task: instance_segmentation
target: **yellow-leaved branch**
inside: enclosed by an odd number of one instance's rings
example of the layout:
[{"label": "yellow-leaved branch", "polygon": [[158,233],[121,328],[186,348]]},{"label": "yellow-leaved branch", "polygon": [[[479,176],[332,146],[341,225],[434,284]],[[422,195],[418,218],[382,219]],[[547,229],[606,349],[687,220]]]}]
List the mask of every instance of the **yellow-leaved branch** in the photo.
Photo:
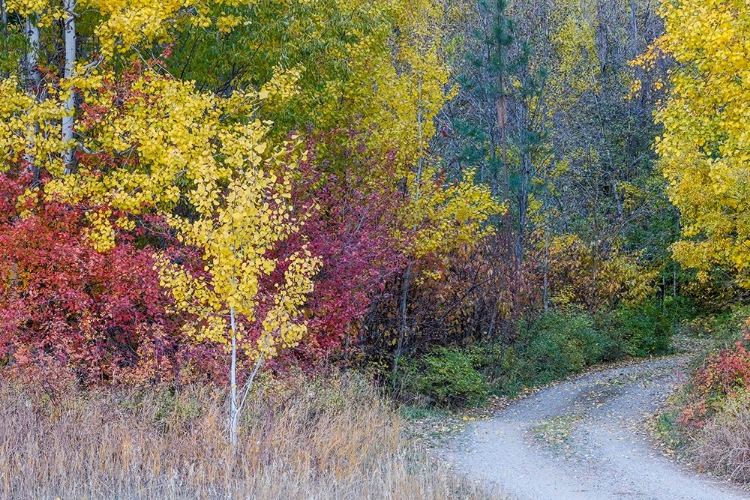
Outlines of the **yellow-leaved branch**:
[{"label": "yellow-leaved branch", "polygon": [[685,266],[707,271],[716,265],[731,269],[741,286],[750,287],[750,124],[750,31],[750,6],[744,0],[683,0],[679,2],[663,1],[661,11],[666,27],[666,34],[657,42],[659,47],[675,60],[677,65],[670,75],[670,90],[665,106],[657,113],[657,119],[665,129],[656,146],[664,173],[669,182],[668,192],[671,200],[681,211],[683,240],[673,246],[675,258]]}]

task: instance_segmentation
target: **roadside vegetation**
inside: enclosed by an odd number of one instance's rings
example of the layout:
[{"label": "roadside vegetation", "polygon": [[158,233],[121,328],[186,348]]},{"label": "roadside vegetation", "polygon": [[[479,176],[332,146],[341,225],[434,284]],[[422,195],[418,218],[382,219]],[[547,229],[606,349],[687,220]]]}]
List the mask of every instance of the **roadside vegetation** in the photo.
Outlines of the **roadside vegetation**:
[{"label": "roadside vegetation", "polygon": [[669,407],[657,420],[655,429],[657,435],[672,453],[676,453],[693,466],[730,479],[742,484],[750,484],[750,401],[747,390],[750,379],[750,355],[747,350],[750,345],[750,325],[747,320],[749,312],[747,306],[737,306],[720,314],[696,319],[684,325],[684,335],[697,342],[697,352],[689,370],[689,377],[670,401]]},{"label": "roadside vegetation", "polygon": [[403,400],[453,409],[480,405],[491,395],[513,398],[522,391],[562,379],[597,364],[622,360],[628,358],[666,355],[672,352],[672,336],[682,317],[689,313],[674,304],[655,304],[638,307],[622,307],[610,312],[603,311],[593,314],[578,310],[551,312],[519,325],[516,340],[512,343],[481,341],[465,347],[437,347],[422,357],[405,359],[395,377],[396,392]]}]

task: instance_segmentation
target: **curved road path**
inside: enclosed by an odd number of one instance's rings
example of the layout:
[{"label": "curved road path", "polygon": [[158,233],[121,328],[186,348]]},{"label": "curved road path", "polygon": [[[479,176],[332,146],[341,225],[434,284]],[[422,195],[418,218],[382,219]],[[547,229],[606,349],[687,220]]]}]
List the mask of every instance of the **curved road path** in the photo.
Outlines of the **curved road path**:
[{"label": "curved road path", "polygon": [[656,412],[674,387],[680,365],[688,358],[663,358],[592,373],[549,387],[526,399],[513,403],[490,420],[478,421],[452,443],[445,456],[455,468],[472,478],[494,484],[512,500],[607,500],[611,499],[678,500],[749,500],[750,494],[682,467],[663,456],[645,430],[647,416]]}]

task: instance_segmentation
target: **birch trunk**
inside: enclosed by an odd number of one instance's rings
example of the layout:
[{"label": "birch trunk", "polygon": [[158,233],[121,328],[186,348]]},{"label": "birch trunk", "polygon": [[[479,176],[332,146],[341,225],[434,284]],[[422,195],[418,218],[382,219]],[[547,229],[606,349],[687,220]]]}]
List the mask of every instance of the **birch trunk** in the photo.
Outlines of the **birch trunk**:
[{"label": "birch trunk", "polygon": [[[72,78],[75,72],[76,56],[76,35],[75,12],[76,5],[75,0],[64,0],[64,7],[66,14],[64,26],[65,64],[64,75],[65,79]],[[70,89],[66,104],[65,102],[66,114],[62,120],[62,139],[69,146],[64,155],[65,173],[68,174],[74,170],[74,153],[73,138],[75,103],[74,89]]]},{"label": "birch trunk", "polygon": [[[35,15],[31,15],[26,19],[25,32],[28,40],[29,46],[25,61],[27,77],[27,84],[29,91],[36,99],[40,101],[44,100],[44,94],[41,85],[41,74],[39,70],[39,41],[40,37],[38,27],[36,23]],[[39,125],[36,123],[27,130],[29,135],[28,144],[28,151],[24,153],[24,158],[28,164],[28,168],[33,172],[35,183],[39,178],[39,169],[33,152],[39,132]]]}]

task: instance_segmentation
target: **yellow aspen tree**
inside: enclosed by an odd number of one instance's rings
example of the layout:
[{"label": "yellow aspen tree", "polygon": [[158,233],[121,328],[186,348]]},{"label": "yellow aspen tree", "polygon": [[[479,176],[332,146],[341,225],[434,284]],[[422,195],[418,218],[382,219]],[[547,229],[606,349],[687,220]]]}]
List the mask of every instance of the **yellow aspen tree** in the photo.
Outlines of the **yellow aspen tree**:
[{"label": "yellow aspen tree", "polygon": [[[294,219],[289,199],[290,181],[279,182],[274,174],[264,172],[258,165],[247,164],[245,168],[239,168],[223,196],[215,191],[223,191],[221,183],[209,182],[204,187],[209,198],[222,199],[218,204],[208,204],[196,209],[200,216],[195,220],[173,216],[169,218],[169,223],[179,231],[180,239],[203,250],[205,275],[196,276],[162,255],[157,262],[163,286],[169,288],[176,299],[176,310],[194,315],[198,321],[187,325],[187,333],[195,338],[225,345],[231,354],[230,379],[230,441],[234,449],[237,443],[237,431],[240,415],[256,374],[264,360],[275,357],[279,350],[297,345],[306,331],[304,323],[297,321],[307,294],[313,290],[312,276],[320,263],[305,249],[293,255],[288,263],[282,283],[276,286],[271,307],[260,318],[258,309],[262,277],[272,275],[279,263],[267,255],[276,245],[298,230],[299,222]],[[238,390],[238,354],[241,348],[255,364],[242,390]],[[260,323],[259,331],[253,339],[246,326],[255,323]]]},{"label": "yellow aspen tree", "polygon": [[549,104],[554,108],[569,109],[575,105],[585,92],[590,91],[598,93],[600,85],[601,64],[596,49],[597,13],[597,4],[593,1],[564,0],[555,2],[552,12],[550,39],[555,56],[546,61],[549,66],[549,83],[550,89]]},{"label": "yellow aspen tree", "polygon": [[[115,232],[109,217],[113,208],[133,216],[155,208],[162,211],[183,242],[202,250],[206,274],[194,275],[162,254],[157,262],[163,284],[175,297],[175,310],[193,315],[196,320],[185,327],[189,336],[225,345],[231,354],[230,379],[230,442],[236,446],[238,420],[254,378],[263,360],[274,357],[280,349],[296,345],[305,333],[304,323],[297,321],[307,293],[312,291],[312,277],[319,263],[305,250],[291,257],[281,283],[272,292],[272,305],[258,318],[262,277],[271,276],[279,263],[267,254],[299,228],[300,221],[293,216],[290,199],[290,144],[282,143],[273,151],[265,140],[271,124],[251,118],[260,102],[269,99],[284,100],[293,94],[297,73],[279,70],[277,76],[256,92],[236,93],[227,98],[196,90],[191,82],[183,82],[149,71],[129,83],[126,100],[114,90],[112,73],[95,72],[74,82],[91,106],[107,111],[92,125],[81,124],[83,150],[98,151],[103,158],[134,156],[138,160],[111,170],[92,161],[80,166],[75,173],[54,179],[47,186],[47,193],[75,203],[83,201],[103,208],[90,214],[93,243],[103,251],[113,246]],[[256,365],[243,390],[238,390],[238,353],[241,348]],[[179,203],[190,208],[188,217],[175,215],[169,209]],[[128,230],[134,222],[127,217],[114,222]],[[253,337],[247,327],[258,322],[261,333]],[[274,173],[286,172],[283,183]]]},{"label": "yellow aspen tree", "polygon": [[655,118],[663,125],[663,133],[656,145],[663,171],[669,183],[668,194],[681,213],[682,240],[673,246],[674,258],[685,266],[706,271],[717,265],[730,269],[742,286],[750,287],[750,150],[750,87],[746,84],[750,79],[750,5],[743,0],[682,0],[662,2],[661,14],[665,21],[666,33],[642,62],[646,64],[662,49],[677,62],[669,77],[668,98]]},{"label": "yellow aspen tree", "polygon": [[456,95],[456,89],[449,86],[450,70],[445,61],[442,46],[443,25],[446,21],[444,6],[435,0],[395,2],[393,8],[399,35],[391,41],[393,48],[390,62],[381,66],[373,75],[376,92],[373,99],[371,112],[365,115],[376,131],[371,139],[377,143],[372,149],[394,150],[397,155],[394,180],[405,182],[410,200],[404,211],[405,226],[418,231],[406,250],[417,259],[431,253],[446,254],[464,244],[479,240],[485,233],[485,221],[502,210],[485,187],[473,184],[474,171],[466,172],[463,178],[451,184],[444,183],[439,174],[439,159],[431,155],[430,144],[436,132],[435,118],[446,103]]},{"label": "yellow aspen tree", "polygon": [[395,179],[405,180],[409,202],[404,211],[405,227],[410,227],[415,235],[407,245],[407,253],[410,257],[402,280],[400,305],[401,321],[392,370],[397,370],[408,328],[408,293],[415,259],[431,254],[444,255],[463,243],[472,243],[481,238],[483,223],[501,209],[493,200],[488,189],[473,184],[472,174],[451,187],[440,185],[436,160],[430,157],[429,144],[436,131],[434,119],[445,103],[455,95],[455,89],[448,88],[450,70],[444,62],[441,45],[445,14],[443,5],[433,0],[420,0],[394,3],[394,15],[400,34],[390,41],[393,47],[390,61],[382,63],[373,73],[376,91],[370,113],[365,113],[366,123],[371,123],[373,149],[396,151]]}]

